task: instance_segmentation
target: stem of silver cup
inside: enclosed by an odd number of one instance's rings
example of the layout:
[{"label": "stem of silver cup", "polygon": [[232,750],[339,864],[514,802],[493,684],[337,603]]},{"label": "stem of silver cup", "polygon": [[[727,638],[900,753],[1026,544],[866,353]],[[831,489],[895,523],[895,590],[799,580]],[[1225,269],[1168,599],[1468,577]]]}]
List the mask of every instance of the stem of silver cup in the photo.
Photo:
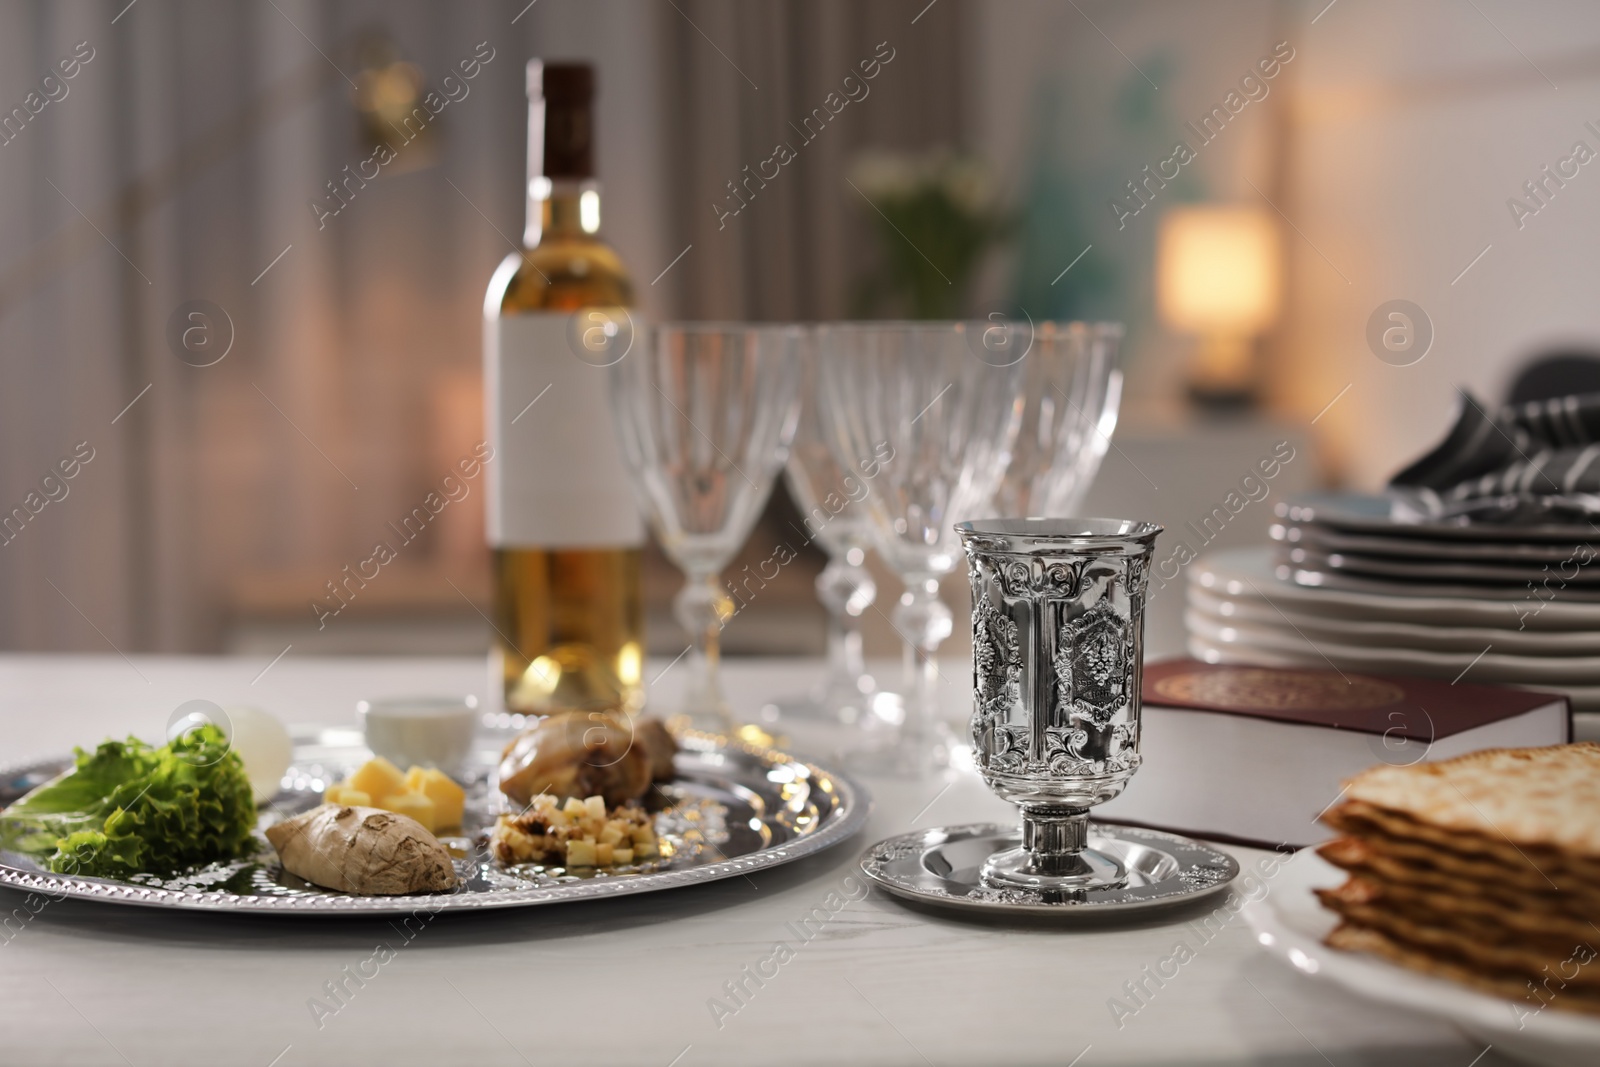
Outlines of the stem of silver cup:
[{"label": "stem of silver cup", "polygon": [[1006,850],[993,854],[981,869],[985,884],[1047,890],[1098,889],[1120,887],[1127,881],[1126,867],[1116,859],[1087,847],[1089,822],[1087,808],[1029,807],[1022,808],[1023,843],[1021,848]]}]

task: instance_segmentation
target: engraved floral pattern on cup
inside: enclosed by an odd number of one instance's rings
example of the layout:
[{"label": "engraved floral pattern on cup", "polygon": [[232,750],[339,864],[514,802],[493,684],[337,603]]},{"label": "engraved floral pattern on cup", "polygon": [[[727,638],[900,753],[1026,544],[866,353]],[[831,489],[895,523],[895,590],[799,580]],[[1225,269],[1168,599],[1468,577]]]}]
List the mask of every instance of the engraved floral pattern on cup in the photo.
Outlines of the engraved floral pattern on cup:
[{"label": "engraved floral pattern on cup", "polygon": [[1053,661],[1061,700],[1069,713],[1087,714],[1098,726],[1106,726],[1126,701],[1127,666],[1126,653],[1129,643],[1129,624],[1104,597],[1079,618],[1065,627]]},{"label": "engraved floral pattern on cup", "polygon": [[[968,545],[970,575],[974,592],[974,712],[970,724],[977,766],[984,774],[1062,780],[1127,775],[1139,766],[1135,637],[1143,607],[1147,570],[1145,559],[1069,552],[1023,555],[981,542]],[[1038,698],[1024,692],[1027,652],[1023,643],[1040,641],[1041,667],[1048,681]],[[1022,633],[1024,606],[1043,633]],[[1026,712],[1033,699],[1041,700],[1040,707]]]},{"label": "engraved floral pattern on cup", "polygon": [[[974,610],[974,667],[977,704],[971,725],[974,746],[981,762],[997,747],[990,742],[996,721],[1016,701],[1021,658],[1016,622],[1002,614],[986,596],[980,599]],[[1026,737],[1017,747],[1015,738],[1009,738],[998,748],[1008,753],[1015,749],[1020,756],[1026,755]]]}]

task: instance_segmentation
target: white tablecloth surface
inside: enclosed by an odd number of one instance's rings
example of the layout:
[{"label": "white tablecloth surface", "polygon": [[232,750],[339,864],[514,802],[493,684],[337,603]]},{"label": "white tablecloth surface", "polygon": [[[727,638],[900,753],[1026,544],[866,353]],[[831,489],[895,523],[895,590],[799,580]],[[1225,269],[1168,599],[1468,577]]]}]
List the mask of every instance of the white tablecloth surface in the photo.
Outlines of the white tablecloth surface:
[{"label": "white tablecloth surface", "polygon": [[[868,780],[876,806],[863,836],[823,855],[770,871],[695,888],[595,903],[438,917],[408,940],[386,920],[227,917],[62,900],[31,914],[22,894],[0,889],[0,908],[29,915],[0,929],[0,1064],[248,1065],[623,1064],[662,1067],[763,1064],[1179,1064],[1469,1065],[1484,1049],[1444,1025],[1359,1000],[1289,972],[1259,952],[1240,918],[1203,943],[1185,916],[1111,929],[1045,929],[966,922],[905,908],[877,891],[856,894],[855,858],[869,842],[910,828],[1013,817],[974,777],[915,783]],[[354,724],[357,699],[386,694],[484,691],[486,667],[477,659],[301,659],[291,653],[264,673],[265,659],[0,655],[0,763],[62,754],[113,733],[159,736],[173,708],[192,698],[259,705],[291,723]],[[798,660],[727,663],[729,695],[740,709],[805,687],[819,666]],[[1131,1014],[1114,1012],[1113,998],[1134,1007],[1124,988],[1183,939],[1199,953]],[[374,953],[381,942],[395,952],[331,1017],[308,1004]],[[795,946],[793,958],[739,1003],[726,990],[782,940]],[[853,899],[803,945],[789,928],[836,892]],[[946,700],[959,714],[965,670],[952,664]],[[670,702],[675,678],[669,670],[652,697]],[[1232,849],[1247,867],[1266,854]],[[1505,1061],[1490,1051],[1477,1067]]]}]

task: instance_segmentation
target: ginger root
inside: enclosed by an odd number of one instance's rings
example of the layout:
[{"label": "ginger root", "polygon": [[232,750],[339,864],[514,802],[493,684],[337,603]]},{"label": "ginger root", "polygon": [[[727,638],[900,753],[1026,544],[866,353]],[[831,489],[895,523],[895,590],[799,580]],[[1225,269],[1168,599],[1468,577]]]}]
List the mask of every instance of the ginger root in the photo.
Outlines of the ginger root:
[{"label": "ginger root", "polygon": [[326,804],[267,828],[264,833],[278,853],[285,871],[321,886],[358,895],[398,895],[449,890],[458,884],[449,852],[421,824],[408,817],[372,808]]}]

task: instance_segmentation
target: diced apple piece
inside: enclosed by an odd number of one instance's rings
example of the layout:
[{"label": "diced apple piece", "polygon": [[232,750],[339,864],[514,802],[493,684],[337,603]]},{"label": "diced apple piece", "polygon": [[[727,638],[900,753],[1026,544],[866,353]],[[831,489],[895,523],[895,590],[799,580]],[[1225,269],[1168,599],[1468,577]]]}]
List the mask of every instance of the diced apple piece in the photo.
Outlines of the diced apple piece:
[{"label": "diced apple piece", "polygon": [[593,843],[579,840],[572,840],[567,842],[566,851],[566,858],[568,867],[592,867],[597,865],[596,847]]},{"label": "diced apple piece", "polygon": [[597,840],[600,844],[615,845],[624,840],[624,834],[622,828],[615,825],[607,825],[600,833]]},{"label": "diced apple piece", "polygon": [[379,806],[385,810],[410,817],[432,833],[437,827],[435,803],[425,794],[414,792],[402,792],[386,796]]},{"label": "diced apple piece", "polygon": [[513,852],[531,850],[533,843],[530,837],[514,826],[505,825],[505,816],[501,816],[501,825],[497,827],[497,834],[503,838],[508,848]]},{"label": "diced apple piece", "polygon": [[334,802],[347,807],[369,807],[373,806],[371,798],[366,792],[346,786],[339,791],[339,799]]},{"label": "diced apple piece", "polygon": [[635,843],[653,841],[655,836],[652,828],[648,825],[634,826],[630,832],[630,836]]},{"label": "diced apple piece", "polygon": [[612,854],[613,862],[617,864],[631,864],[634,859],[634,855],[633,850],[623,847],[614,847]]},{"label": "diced apple piece", "polygon": [[563,813],[570,818],[575,820],[583,817],[588,813],[584,801],[574,797],[567,799],[563,808]]},{"label": "diced apple piece", "polygon": [[655,841],[650,841],[640,842],[636,841],[634,846],[633,853],[635,859],[649,858],[653,858],[659,855]]},{"label": "diced apple piece", "polygon": [[596,860],[598,866],[609,866],[613,861],[613,856],[614,852],[613,845],[606,843],[600,843],[595,846]]},{"label": "diced apple piece", "polygon": [[385,797],[406,792],[405,775],[389,761],[381,757],[376,757],[366,763],[349,777],[349,786],[366,793],[371,797]]},{"label": "diced apple piece", "polygon": [[602,796],[589,796],[583,802],[589,816],[597,820],[605,820],[606,816],[605,802]]},{"label": "diced apple piece", "polygon": [[408,791],[422,793],[429,797],[434,803],[438,829],[461,826],[465,797],[464,790],[446,775],[437,769],[412,767],[407,775]]}]

